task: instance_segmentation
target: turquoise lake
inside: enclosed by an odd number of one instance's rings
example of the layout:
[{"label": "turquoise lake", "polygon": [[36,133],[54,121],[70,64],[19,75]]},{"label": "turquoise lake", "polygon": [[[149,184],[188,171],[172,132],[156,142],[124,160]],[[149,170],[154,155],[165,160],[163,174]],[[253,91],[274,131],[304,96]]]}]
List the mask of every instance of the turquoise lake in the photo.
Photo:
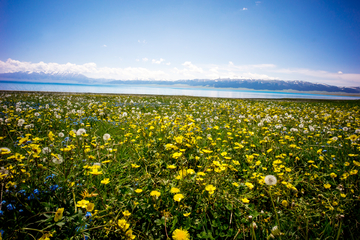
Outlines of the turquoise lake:
[{"label": "turquoise lake", "polygon": [[228,89],[212,88],[199,88],[183,87],[140,85],[114,84],[115,85],[105,84],[79,84],[57,83],[46,83],[24,82],[0,81],[0,90],[25,91],[38,91],[61,92],[99,93],[130,94],[134,94],[165,95],[173,95],[194,96],[205,97],[228,98],[265,98],[272,99],[291,98],[314,99],[354,100],[360,99],[360,97],[315,94],[295,93],[290,93],[271,91],[260,91]]}]

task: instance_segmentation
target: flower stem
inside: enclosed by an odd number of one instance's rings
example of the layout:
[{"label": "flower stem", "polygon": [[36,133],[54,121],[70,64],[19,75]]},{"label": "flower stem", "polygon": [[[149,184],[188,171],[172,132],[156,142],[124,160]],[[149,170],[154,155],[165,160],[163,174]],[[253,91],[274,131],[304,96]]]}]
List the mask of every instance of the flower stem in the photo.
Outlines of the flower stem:
[{"label": "flower stem", "polygon": [[[279,231],[280,235],[279,233],[279,237],[281,240],[281,233],[280,224],[278,216],[274,203],[271,192],[271,190],[270,188],[269,192],[271,200],[274,210],[277,221]],[[269,187],[271,188],[271,186]]]}]

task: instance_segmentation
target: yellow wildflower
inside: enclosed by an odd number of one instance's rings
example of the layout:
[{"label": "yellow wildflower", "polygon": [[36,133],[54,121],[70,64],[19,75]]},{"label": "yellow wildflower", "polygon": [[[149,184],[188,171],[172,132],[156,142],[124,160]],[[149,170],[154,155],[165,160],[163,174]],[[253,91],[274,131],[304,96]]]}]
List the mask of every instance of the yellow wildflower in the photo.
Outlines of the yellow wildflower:
[{"label": "yellow wildflower", "polygon": [[178,202],[179,202],[185,197],[181,194],[177,194],[174,196],[174,200]]},{"label": "yellow wildflower", "polygon": [[212,185],[207,185],[205,188],[205,190],[209,192],[209,194],[212,194],[210,195],[214,194],[214,192],[216,189],[217,188]]},{"label": "yellow wildflower", "polygon": [[101,183],[101,184],[105,184],[105,185],[109,183],[110,181],[110,179],[108,178],[106,178],[102,180]]},{"label": "yellow wildflower", "polygon": [[161,193],[157,191],[151,191],[150,194],[150,196],[155,196],[157,199],[161,194]]},{"label": "yellow wildflower", "polygon": [[173,233],[172,235],[174,240],[189,240],[190,238],[190,236],[187,230],[180,229],[176,229]]},{"label": "yellow wildflower", "polygon": [[62,219],[64,210],[64,208],[59,208],[56,212],[55,214],[54,221],[57,222]]}]

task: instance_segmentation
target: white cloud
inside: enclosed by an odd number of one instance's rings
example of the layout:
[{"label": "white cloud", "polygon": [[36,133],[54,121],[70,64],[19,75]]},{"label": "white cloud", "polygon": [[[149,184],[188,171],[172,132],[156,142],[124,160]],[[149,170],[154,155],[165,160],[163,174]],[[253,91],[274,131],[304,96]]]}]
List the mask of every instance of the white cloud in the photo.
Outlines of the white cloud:
[{"label": "white cloud", "polygon": [[265,69],[276,68],[276,65],[272,64],[261,64],[245,65],[235,65],[231,62],[229,62],[230,68],[233,69],[237,69],[239,71],[243,71],[259,69]]},{"label": "white cloud", "polygon": [[[287,68],[280,68],[273,64],[234,65],[231,61],[227,64],[219,65],[211,64],[198,66],[193,64],[189,61],[184,62],[181,67],[176,67],[169,69],[164,66],[172,63],[169,62],[165,63],[161,57],[160,60],[153,59],[154,63],[164,63],[158,67],[163,66],[163,70],[152,70],[147,68],[133,67],[119,68],[99,67],[93,62],[77,65],[79,64],[68,63],[64,64],[39,62],[37,63],[25,62],[9,59],[5,62],[0,60],[0,73],[25,72],[65,73],[75,73],[82,74],[88,77],[118,79],[126,80],[147,79],[167,80],[190,79],[198,78],[205,79],[229,78],[234,79],[242,78],[247,79],[264,79],[301,80],[339,86],[360,86],[360,73],[343,73],[340,71],[331,72],[319,70]],[[147,57],[135,61],[148,61]]]},{"label": "white cloud", "polygon": [[260,5],[261,3],[261,1],[256,1],[256,3],[255,1],[256,5]]},{"label": "white cloud", "polygon": [[233,66],[234,65],[232,61],[229,61],[229,65]]},{"label": "white cloud", "polygon": [[137,59],[135,61],[139,62],[141,60]]},{"label": "white cloud", "polygon": [[248,9],[244,7],[242,10],[244,10],[242,11],[248,10]]},{"label": "white cloud", "polygon": [[196,66],[189,61],[184,62],[182,65],[185,66],[187,71],[193,72],[197,72],[202,73],[203,71],[203,69],[199,67]]},{"label": "white cloud", "polygon": [[121,79],[125,80],[148,79],[166,79],[170,76],[164,72],[159,70],[155,71],[144,68],[126,67],[128,68],[119,68],[99,67],[94,63],[87,63],[80,65],[69,63],[63,64],[38,62],[40,63],[22,62],[16,60],[8,59],[6,62],[0,61],[0,73],[7,73],[23,71],[35,72],[56,73],[74,73],[83,74],[86,76],[96,78],[100,78]]},{"label": "white cloud", "polygon": [[139,40],[138,39],[138,43],[141,43],[146,44],[148,42],[145,40],[141,40],[143,41]]},{"label": "white cloud", "polygon": [[147,59],[146,57],[141,59],[145,62],[149,61],[148,60],[148,58]]},{"label": "white cloud", "polygon": [[166,61],[164,59],[160,58],[160,60],[152,59],[152,63],[156,64],[160,64],[161,62]]},{"label": "white cloud", "polygon": [[217,67],[210,68],[209,71],[213,73],[220,73],[218,71],[219,67],[215,66]]},{"label": "white cloud", "polygon": [[298,80],[301,80],[315,82],[332,85],[341,86],[360,86],[360,74],[345,74],[341,72],[330,72],[321,70],[301,69],[272,69],[271,72],[281,73],[286,74],[291,76],[290,80],[295,78],[296,76]]},{"label": "white cloud", "polygon": [[104,44],[103,47],[107,47],[108,46]]}]

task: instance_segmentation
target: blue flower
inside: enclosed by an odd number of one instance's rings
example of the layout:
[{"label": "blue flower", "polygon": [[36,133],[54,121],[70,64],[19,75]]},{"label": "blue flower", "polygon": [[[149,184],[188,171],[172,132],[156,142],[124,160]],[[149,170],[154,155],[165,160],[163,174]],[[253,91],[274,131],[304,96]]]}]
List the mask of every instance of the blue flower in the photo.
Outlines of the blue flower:
[{"label": "blue flower", "polygon": [[54,191],[60,186],[56,185],[52,185],[51,187],[50,185],[50,190],[53,191]]},{"label": "blue flower", "polygon": [[0,211],[0,216],[3,216],[3,212],[4,213],[1,209]]},{"label": "blue flower", "polygon": [[17,193],[23,194],[25,196],[26,195],[26,191],[25,190],[21,190]]},{"label": "blue flower", "polygon": [[57,175],[54,174],[52,174],[48,176],[44,179],[47,180],[50,178],[53,178]]},{"label": "blue flower", "polygon": [[23,209],[19,209],[19,212],[22,213],[23,211]]},{"label": "blue flower", "polygon": [[7,204],[6,203],[6,201],[4,200],[0,203],[3,205]]},{"label": "blue flower", "polygon": [[40,193],[41,192],[37,189],[36,188],[33,192],[35,193],[33,194],[39,195]]},{"label": "blue flower", "polygon": [[11,211],[15,209],[16,209],[14,205],[12,204],[8,204],[7,207],[8,210]]},{"label": "blue flower", "polygon": [[35,198],[34,196],[35,195],[31,193],[28,197],[27,200],[29,200],[29,201]]},{"label": "blue flower", "polygon": [[86,218],[90,218],[92,216],[91,212],[87,212],[85,216]]}]

